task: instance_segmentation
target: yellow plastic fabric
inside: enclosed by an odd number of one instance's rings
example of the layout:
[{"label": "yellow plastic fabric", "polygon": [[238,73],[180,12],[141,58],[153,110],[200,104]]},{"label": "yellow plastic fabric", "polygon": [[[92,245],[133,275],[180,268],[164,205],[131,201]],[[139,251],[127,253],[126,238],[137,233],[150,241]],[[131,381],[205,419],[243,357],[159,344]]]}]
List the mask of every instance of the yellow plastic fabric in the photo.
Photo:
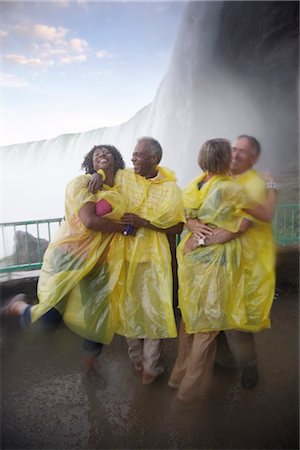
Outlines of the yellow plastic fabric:
[{"label": "yellow plastic fabric", "polygon": [[[112,294],[115,302],[118,303],[120,324],[117,330],[118,334],[133,338],[160,338],[177,337],[177,332],[174,316],[172,296],[172,280],[171,257],[168,241],[166,234],[145,228],[140,228],[135,236],[115,235],[111,244],[108,258],[110,267],[114,267],[114,276],[119,280]],[[125,210],[129,213],[134,213],[150,221],[153,225],[165,229],[185,220],[181,192],[177,186],[173,172],[159,166],[158,176],[153,179],[148,179],[136,174],[130,169],[119,171],[116,180],[122,195],[125,200]]]},{"label": "yellow plastic fabric", "polygon": [[104,190],[94,195],[88,191],[87,186],[89,175],[81,175],[70,182],[67,187],[65,201],[65,219],[49,245],[44,258],[38,285],[38,294],[39,304],[33,307],[31,311],[31,318],[33,322],[53,307],[60,311],[67,326],[80,335],[91,340],[108,344],[112,339],[117,319],[117,313],[108,294],[112,288],[109,273],[107,258],[107,253],[113,234],[97,232],[88,229],[84,226],[79,218],[78,213],[86,202],[96,202],[102,198],[106,199],[113,207],[112,212],[104,216],[117,221],[124,213],[124,203],[116,187],[111,187],[104,185]]},{"label": "yellow plastic fabric", "polygon": [[[275,247],[272,230],[272,224],[253,219],[254,224],[246,233],[241,236],[242,253],[244,262],[246,287],[245,294],[245,303],[247,307],[247,314],[248,320],[246,325],[248,330],[254,332],[266,328],[270,328],[271,324],[269,316],[274,297],[275,287]],[[258,172],[252,169],[234,178],[235,182],[242,186],[252,201],[262,205],[265,201],[266,195],[265,182],[261,177]]]},{"label": "yellow plastic fabric", "polygon": [[[244,263],[242,258],[241,243],[239,237],[224,244],[215,245],[204,247],[199,247],[185,256],[183,251],[185,243],[192,234],[188,232],[177,248],[179,292],[179,305],[187,332],[192,333],[217,330],[236,329],[247,330],[248,312],[244,300],[245,284]],[[202,181],[206,174],[202,174],[191,182],[183,191],[184,204],[188,217],[199,218],[205,223],[235,232],[239,229],[242,220],[246,215],[242,210],[250,205],[249,200],[243,189],[228,176],[214,176],[198,190],[198,183]]]}]

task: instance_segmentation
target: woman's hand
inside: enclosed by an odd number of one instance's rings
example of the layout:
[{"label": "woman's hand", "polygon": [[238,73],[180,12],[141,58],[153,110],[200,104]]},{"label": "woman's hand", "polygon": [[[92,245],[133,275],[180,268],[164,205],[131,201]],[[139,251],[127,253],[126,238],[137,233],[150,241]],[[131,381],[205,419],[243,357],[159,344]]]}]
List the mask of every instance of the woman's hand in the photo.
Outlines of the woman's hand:
[{"label": "woman's hand", "polygon": [[103,179],[102,175],[101,175],[96,172],[94,173],[93,173],[91,178],[89,181],[87,186],[89,191],[94,194],[99,190],[101,190],[103,186]]},{"label": "woman's hand", "polygon": [[199,246],[197,237],[195,235],[191,235],[187,241],[186,242],[184,246],[184,254],[188,254],[195,250]]},{"label": "woman's hand", "polygon": [[212,235],[212,228],[207,225],[203,223],[198,219],[188,219],[187,222],[187,229],[192,232],[195,237],[199,239],[200,238],[204,238],[208,236]]}]

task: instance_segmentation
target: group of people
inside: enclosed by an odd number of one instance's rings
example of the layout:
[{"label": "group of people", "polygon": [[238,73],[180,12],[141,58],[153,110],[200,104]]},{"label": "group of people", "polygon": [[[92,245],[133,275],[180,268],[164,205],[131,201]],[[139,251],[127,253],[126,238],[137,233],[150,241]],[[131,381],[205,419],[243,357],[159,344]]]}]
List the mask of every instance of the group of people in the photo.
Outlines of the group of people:
[{"label": "group of people", "polygon": [[178,304],[181,314],[177,357],[168,382],[169,387],[177,389],[177,400],[184,402],[193,402],[205,397],[211,384],[219,333],[224,331],[231,351],[242,370],[242,385],[247,388],[253,388],[258,380],[254,333],[270,326],[269,315],[275,290],[274,253],[271,224],[278,186],[269,174],[261,175],[252,168],[260,155],[260,144],[251,136],[241,135],[232,147],[227,139],[210,139],[201,146],[198,161],[202,173],[181,191],[177,185],[174,172],[161,166],[162,148],[158,141],[150,137],[139,138],[132,154],[133,169],[127,169],[119,151],[112,145],[97,145],[85,156],[82,166],[85,172],[70,182],[66,189],[64,220],[45,253],[38,284],[38,304],[29,305],[24,294],[19,294],[9,301],[5,309],[6,314],[20,315],[23,327],[31,327],[34,322],[42,323],[45,327],[53,329],[62,321],[72,330],[83,338],[85,370],[92,370],[104,344],[109,344],[116,333],[127,338],[129,357],[135,369],[142,374],[142,384],[151,384],[164,370],[161,358],[162,339],[178,337],[173,304],[173,286],[172,257],[168,238],[181,234],[181,240],[177,248],[178,278]]}]

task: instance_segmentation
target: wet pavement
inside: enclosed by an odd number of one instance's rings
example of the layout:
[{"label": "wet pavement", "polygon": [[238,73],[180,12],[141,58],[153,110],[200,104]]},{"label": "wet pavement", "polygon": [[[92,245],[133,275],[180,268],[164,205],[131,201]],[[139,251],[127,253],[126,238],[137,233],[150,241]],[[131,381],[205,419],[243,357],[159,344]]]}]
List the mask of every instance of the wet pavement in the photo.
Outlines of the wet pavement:
[{"label": "wet pavement", "polygon": [[255,335],[259,360],[260,383],[252,391],[241,389],[237,370],[215,367],[213,396],[208,404],[190,408],[179,405],[175,398],[175,391],[168,387],[167,382],[176,354],[176,340],[165,340],[163,347],[166,372],[151,385],[143,386],[140,377],[134,370],[127,356],[127,347],[124,338],[116,337],[111,345],[104,348],[97,364],[97,374],[86,376],[81,369],[81,339],[63,326],[53,334],[23,333],[19,328],[17,319],[11,318],[3,320],[1,331],[1,449],[212,449],[298,449],[298,403],[299,341],[298,336],[299,298],[297,293],[280,294],[272,309],[272,328]]}]

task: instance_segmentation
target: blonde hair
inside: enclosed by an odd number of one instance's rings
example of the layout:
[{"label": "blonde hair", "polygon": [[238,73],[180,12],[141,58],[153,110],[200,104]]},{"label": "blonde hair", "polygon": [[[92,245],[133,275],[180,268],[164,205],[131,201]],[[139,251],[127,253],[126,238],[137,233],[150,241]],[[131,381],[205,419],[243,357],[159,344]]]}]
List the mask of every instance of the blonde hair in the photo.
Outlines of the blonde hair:
[{"label": "blonde hair", "polygon": [[229,170],[230,165],[231,161],[231,146],[229,141],[225,139],[220,138],[216,138],[204,142],[200,149],[198,160],[198,164],[203,171],[207,171],[211,173],[220,174],[226,174]]}]

